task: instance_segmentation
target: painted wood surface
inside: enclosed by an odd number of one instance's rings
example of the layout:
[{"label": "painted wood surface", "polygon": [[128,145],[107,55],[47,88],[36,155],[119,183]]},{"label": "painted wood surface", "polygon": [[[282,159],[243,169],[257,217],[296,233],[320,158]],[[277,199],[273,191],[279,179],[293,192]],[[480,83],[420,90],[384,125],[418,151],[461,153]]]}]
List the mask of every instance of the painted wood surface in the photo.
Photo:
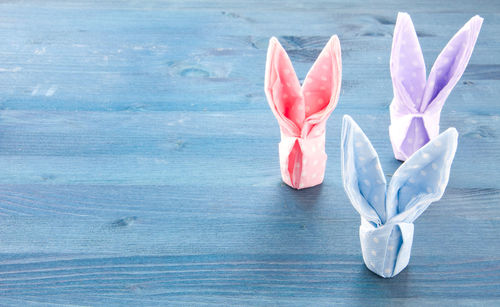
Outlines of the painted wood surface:
[{"label": "painted wood surface", "polygon": [[[500,3],[496,1],[419,1],[400,5],[393,1],[222,1],[149,1],[42,2],[29,0],[0,2],[0,301],[0,305],[284,305],[445,305],[496,305],[500,304]],[[441,127],[456,126],[461,136],[446,195],[417,219],[410,266],[394,279],[384,280],[367,271],[362,262],[358,233],[359,217],[346,198],[341,184],[339,143],[341,115],[349,114],[360,124],[374,144],[388,178],[400,164],[392,158],[387,129],[389,121],[388,106],[393,96],[388,65],[393,29],[397,11],[409,11],[416,26],[428,67],[452,35],[475,13],[486,18],[469,66],[444,107]],[[268,37],[277,35],[290,55],[301,80],[331,34],[338,34],[342,44],[344,75],[339,105],[328,122],[326,149],[329,159],[323,185],[298,192],[281,183],[278,159],[279,129],[262,92]]]}]

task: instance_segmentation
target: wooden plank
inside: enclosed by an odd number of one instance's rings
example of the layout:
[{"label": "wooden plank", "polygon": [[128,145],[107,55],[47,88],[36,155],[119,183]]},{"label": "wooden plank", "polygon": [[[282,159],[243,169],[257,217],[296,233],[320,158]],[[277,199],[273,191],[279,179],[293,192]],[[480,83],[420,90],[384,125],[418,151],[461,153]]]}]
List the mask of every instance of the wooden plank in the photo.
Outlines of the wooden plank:
[{"label": "wooden plank", "polygon": [[[159,305],[446,305],[498,305],[500,301],[500,170],[498,163],[500,149],[499,52],[500,7],[493,1],[422,1],[404,4],[393,1],[254,1],[176,1],[137,2],[96,1],[6,2],[0,4],[0,181],[0,305]],[[437,54],[456,31],[475,13],[486,19],[468,69],[447,102],[442,114],[441,130],[454,125],[461,135],[446,194],[417,220],[410,266],[394,279],[382,280],[363,267],[358,235],[359,216],[349,203],[341,185],[339,144],[341,115],[350,114],[363,127],[379,154],[388,180],[400,163],[393,159],[387,130],[392,89],[388,63],[396,11],[410,11],[420,38],[429,71]],[[267,42],[270,36],[277,36],[289,52],[299,77],[303,78],[330,35],[337,33],[341,39],[344,71],[340,103],[328,123],[326,149],[329,156],[324,184],[304,191],[294,191],[281,182],[278,166],[279,128],[264,99],[263,78]]]}]

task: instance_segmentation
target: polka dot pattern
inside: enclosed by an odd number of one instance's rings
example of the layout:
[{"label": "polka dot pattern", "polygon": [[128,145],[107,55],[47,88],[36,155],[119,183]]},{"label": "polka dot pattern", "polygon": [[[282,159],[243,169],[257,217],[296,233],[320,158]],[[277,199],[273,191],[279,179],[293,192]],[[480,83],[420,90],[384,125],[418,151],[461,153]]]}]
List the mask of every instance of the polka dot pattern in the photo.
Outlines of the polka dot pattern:
[{"label": "polka dot pattern", "polygon": [[280,161],[282,178],[285,183],[297,189],[315,186],[322,183],[324,176],[327,158],[325,150],[325,135],[324,133],[319,136],[305,139],[293,137],[282,136],[282,140],[280,143]]},{"label": "polka dot pattern", "polygon": [[413,234],[413,223],[431,203],[437,201],[442,197],[448,181],[450,170],[457,146],[458,132],[452,127],[429,142],[415,153],[394,173],[386,190],[385,180],[377,155],[370,142],[358,125],[348,116],[344,116],[342,131],[341,153],[342,157],[342,177],[345,190],[354,208],[358,211],[362,218],[362,224],[360,228],[360,238],[363,256],[365,263],[370,270],[383,277],[391,277],[397,274],[407,266],[410,257]]},{"label": "polka dot pattern", "polygon": [[483,19],[478,16],[472,18],[455,34],[442,51],[436,60],[426,81],[425,63],[414,26],[410,17],[407,13],[399,13],[395,26],[390,65],[394,91],[394,98],[391,104],[391,116],[390,137],[396,159],[404,161],[433,138],[439,134],[439,122],[441,110],[447,98],[462,75],[468,63],[481,28]]},{"label": "polka dot pattern", "polygon": [[282,134],[280,145],[280,165],[283,181],[289,185],[298,189],[310,187],[319,184],[323,181],[327,157],[325,151],[325,129],[326,121],[336,105],[340,91],[341,77],[340,44],[337,37],[333,36],[320,54],[307,75],[301,87],[290,60],[286,52],[276,39],[272,38],[269,45],[266,69],[265,91],[270,106],[279,123]]}]

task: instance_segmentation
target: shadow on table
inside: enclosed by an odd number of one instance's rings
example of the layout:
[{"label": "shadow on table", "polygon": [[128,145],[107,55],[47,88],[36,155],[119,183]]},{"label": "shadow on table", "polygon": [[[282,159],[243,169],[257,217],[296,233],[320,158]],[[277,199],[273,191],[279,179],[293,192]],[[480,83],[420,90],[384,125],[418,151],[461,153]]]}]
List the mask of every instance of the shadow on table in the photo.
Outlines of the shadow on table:
[{"label": "shadow on table", "polygon": [[288,205],[292,205],[304,210],[312,209],[317,203],[320,199],[322,194],[323,184],[318,185],[313,187],[299,190],[292,188],[281,181],[280,186],[277,190],[277,196],[281,202],[279,203],[284,203]]}]

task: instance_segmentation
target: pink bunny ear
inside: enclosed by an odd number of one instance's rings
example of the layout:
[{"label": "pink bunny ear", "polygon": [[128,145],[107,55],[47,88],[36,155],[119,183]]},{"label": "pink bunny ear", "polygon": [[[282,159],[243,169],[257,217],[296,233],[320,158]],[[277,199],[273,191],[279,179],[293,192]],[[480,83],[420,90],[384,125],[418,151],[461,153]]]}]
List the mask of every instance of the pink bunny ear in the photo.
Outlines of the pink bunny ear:
[{"label": "pink bunny ear", "polygon": [[467,22],[454,36],[439,55],[436,60],[430,72],[422,101],[420,111],[423,112],[429,107],[440,111],[447,97],[462,75],[469,61],[484,19],[476,15]]},{"label": "pink bunny ear", "polygon": [[341,49],[338,37],[334,35],[329,40],[311,68],[306,77],[302,88],[305,104],[305,117],[316,123],[327,118],[335,108],[337,104],[340,92],[342,67],[341,60]]},{"label": "pink bunny ear", "polygon": [[411,110],[414,109],[418,110],[420,106],[422,94],[425,86],[426,75],[425,64],[422,52],[414,26],[410,17],[407,13],[399,13],[398,15],[395,27],[391,54],[390,67],[394,90],[395,97],[398,102],[402,103]]},{"label": "pink bunny ear", "polygon": [[286,52],[274,36],[270,39],[267,57],[265,77],[265,92],[270,106],[282,129],[285,129],[288,134],[299,136],[303,124],[305,113],[300,84],[297,78],[291,62]]}]

